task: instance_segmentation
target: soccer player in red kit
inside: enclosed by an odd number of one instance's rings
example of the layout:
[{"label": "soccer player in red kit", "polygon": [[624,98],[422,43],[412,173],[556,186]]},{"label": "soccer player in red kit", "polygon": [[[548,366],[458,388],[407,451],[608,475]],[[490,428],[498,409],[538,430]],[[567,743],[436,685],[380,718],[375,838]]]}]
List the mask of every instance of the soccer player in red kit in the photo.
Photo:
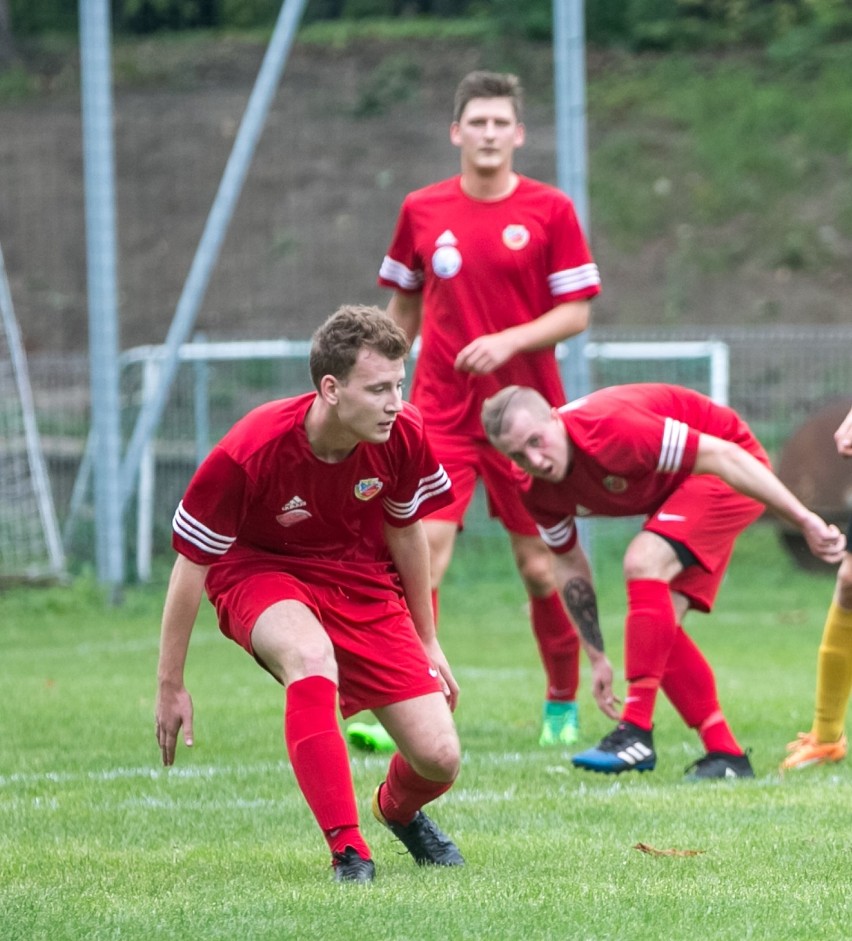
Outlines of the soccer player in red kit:
[{"label": "soccer player in red kit", "polygon": [[343,716],[371,709],[399,747],[373,799],[373,814],[399,838],[419,864],[461,865],[461,853],[420,808],[451,788],[460,766],[460,748],[452,716],[459,689],[436,637],[428,581],[428,550],[421,517],[452,499],[450,480],[428,445],[419,413],[401,399],[408,338],[378,307],[345,306],[329,318],[313,336],[309,365],[316,392],[264,404],[233,426],[197,470],[173,518],[173,544],[178,553],[164,605],[155,725],[164,765],[172,765],[181,726],[186,745],[192,745],[192,703],[182,677],[191,633],[204,589],[216,610],[221,631],[249,653],[285,687],[284,738],[295,777],[329,845],[336,880],[366,882],[374,878],[374,863],[359,824],[347,749],[337,721],[337,703]]},{"label": "soccer player in red kit", "polygon": [[[689,779],[754,777],[752,767],[722,713],[711,666],[681,626],[688,608],[710,611],[738,536],[767,506],[802,531],[813,554],[829,563],[842,558],[846,537],[809,510],[774,476],[763,448],[737,413],[692,390],[664,384],[637,384],[601,389],[556,410],[533,389],[512,386],[491,397],[483,406],[482,421],[491,442],[527,475],[520,483],[524,502],[557,560],[557,577],[570,609],[574,608],[593,667],[595,697],[604,713],[620,720],[616,729],[593,748],[572,757],[574,766],[605,773],[652,770],[656,764],[652,735],[654,707],[661,688],[688,726],[697,730],[707,753],[687,769]],[[583,552],[576,540],[575,517],[646,515],[642,531],[631,542],[623,559],[628,599],[625,644],[626,699],[621,714],[615,711],[611,668],[604,654],[591,584],[576,581],[571,555]]]},{"label": "soccer player in red kit", "polygon": [[570,199],[558,189],[513,171],[513,152],[523,144],[525,132],[521,119],[522,91],[515,75],[475,71],[463,79],[456,92],[450,139],[460,152],[461,174],[408,194],[403,203],[392,240],[379,272],[379,284],[395,290],[387,309],[412,339],[420,332],[421,341],[410,398],[422,413],[432,447],[453,480],[455,501],[426,518],[436,609],[438,589],[451,560],[454,544],[478,478],[484,483],[491,515],[499,518],[509,534],[515,561],[529,597],[531,620],[547,676],[541,745],[571,745],[577,738],[576,694],[579,678],[579,639],[557,591],[550,556],[512,486],[511,464],[490,448],[482,433],[479,414],[484,400],[509,383],[533,386],[554,406],[566,401],[554,351],[555,344],[584,330],[589,323],[590,299],[600,292],[600,279]]}]

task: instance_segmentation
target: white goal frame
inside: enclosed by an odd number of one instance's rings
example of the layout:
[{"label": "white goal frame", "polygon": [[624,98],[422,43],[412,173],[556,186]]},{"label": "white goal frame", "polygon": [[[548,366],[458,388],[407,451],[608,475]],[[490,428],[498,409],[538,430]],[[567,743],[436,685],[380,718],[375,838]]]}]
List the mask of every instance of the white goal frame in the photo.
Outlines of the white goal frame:
[{"label": "white goal frame", "polygon": [[698,359],[709,359],[709,397],[718,404],[727,405],[729,400],[730,370],[729,344],[718,340],[701,341],[682,341],[640,342],[624,341],[588,342],[585,346],[586,359],[627,360],[647,362]]},{"label": "white goal frame", "polygon": [[[729,351],[726,343],[716,340],[702,341],[616,342],[587,342],[583,352],[588,359],[651,361],[702,359],[709,360],[709,395],[718,403],[727,405],[729,381]],[[281,340],[217,342],[194,342],[181,344],[178,351],[178,362],[199,364],[228,361],[263,360],[286,360],[307,361],[310,349],[310,341]],[[150,580],[153,550],[153,525],[156,488],[156,461],[153,441],[149,440],[143,450],[136,490],[137,503],[136,574],[140,581]],[[143,366],[141,409],[145,407],[147,399],[155,395],[166,356],[166,346],[145,346],[126,351],[120,358],[122,369],[134,364]],[[202,461],[206,423],[206,404],[196,396],[196,409],[203,414],[200,422],[196,414],[196,452],[198,461]],[[557,358],[563,365],[568,356],[566,344],[558,344],[556,351]],[[412,349],[412,362],[416,362],[419,337]]]}]

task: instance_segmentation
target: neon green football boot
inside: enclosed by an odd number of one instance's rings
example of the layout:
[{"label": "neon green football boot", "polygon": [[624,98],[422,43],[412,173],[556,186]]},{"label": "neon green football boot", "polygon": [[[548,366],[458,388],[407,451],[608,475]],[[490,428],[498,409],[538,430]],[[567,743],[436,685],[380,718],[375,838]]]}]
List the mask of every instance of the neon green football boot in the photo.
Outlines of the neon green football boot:
[{"label": "neon green football boot", "polygon": [[360,750],[370,752],[390,753],[396,751],[396,744],[383,726],[379,723],[372,724],[357,722],[350,724],[345,731],[347,741],[354,747]]},{"label": "neon green football boot", "polygon": [[539,745],[547,747],[570,746],[577,742],[579,734],[579,720],[577,703],[573,701],[566,702],[554,701],[545,701],[543,709],[543,722],[539,741]]}]

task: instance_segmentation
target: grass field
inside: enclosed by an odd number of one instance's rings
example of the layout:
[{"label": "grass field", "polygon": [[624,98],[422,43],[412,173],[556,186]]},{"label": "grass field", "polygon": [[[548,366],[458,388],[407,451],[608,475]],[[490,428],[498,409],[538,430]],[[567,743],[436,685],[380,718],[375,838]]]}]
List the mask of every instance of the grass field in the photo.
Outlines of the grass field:
[{"label": "grass field", "polygon": [[[196,746],[180,750],[175,768],[162,770],[153,734],[153,692],[162,586],[131,590],[122,608],[106,608],[94,586],[81,581],[69,589],[19,590],[0,595],[0,822],[0,936],[6,941],[100,939],[357,939],[361,941],[538,941],[542,939],[842,939],[852,923],[852,776],[848,763],[781,778],[776,769],[787,741],[810,722],[816,649],[833,580],[795,570],[778,548],[770,526],[757,526],[743,539],[713,616],[693,618],[692,632],[715,663],[724,707],[744,745],[751,747],[756,781],[686,785],[683,768],[701,753],[697,741],[664,702],[657,713],[657,771],[614,779],[573,770],[566,754],[535,745],[543,682],[516,579],[501,536],[463,536],[443,601],[442,638],[464,692],[457,715],[465,761],[457,786],[430,811],[461,846],[468,863],[461,871],[420,870],[369,816],[369,795],[384,773],[386,759],[353,754],[354,781],[379,874],[372,887],[332,884],[324,843],[294,784],[281,740],[281,692],[238,648],[219,637],[208,605],[194,635],[187,678],[196,706]],[[623,594],[618,577],[617,534],[595,541],[601,607],[610,656],[619,667]],[[596,741],[612,724],[595,710],[584,685],[581,698],[584,745]],[[635,849],[637,843],[696,854],[652,856]]]}]

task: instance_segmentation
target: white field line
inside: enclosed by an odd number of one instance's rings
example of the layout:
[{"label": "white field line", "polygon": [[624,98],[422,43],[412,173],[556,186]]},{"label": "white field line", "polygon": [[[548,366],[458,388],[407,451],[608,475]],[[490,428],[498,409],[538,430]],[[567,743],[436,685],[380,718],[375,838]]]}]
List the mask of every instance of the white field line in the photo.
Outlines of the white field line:
[{"label": "white field line", "polygon": [[[156,781],[172,779],[187,780],[239,779],[259,774],[291,774],[289,762],[283,760],[276,762],[263,762],[250,765],[234,764],[196,766],[174,766],[166,769],[158,766],[121,767],[92,771],[67,772],[51,771],[0,775],[0,789],[26,786],[75,784],[82,782],[104,782],[135,779]],[[491,767],[517,765],[530,760],[530,756],[519,753],[484,752],[475,754],[464,753],[464,764]],[[351,763],[355,772],[359,769],[383,771],[387,768],[389,757],[385,755],[351,755]]]}]

